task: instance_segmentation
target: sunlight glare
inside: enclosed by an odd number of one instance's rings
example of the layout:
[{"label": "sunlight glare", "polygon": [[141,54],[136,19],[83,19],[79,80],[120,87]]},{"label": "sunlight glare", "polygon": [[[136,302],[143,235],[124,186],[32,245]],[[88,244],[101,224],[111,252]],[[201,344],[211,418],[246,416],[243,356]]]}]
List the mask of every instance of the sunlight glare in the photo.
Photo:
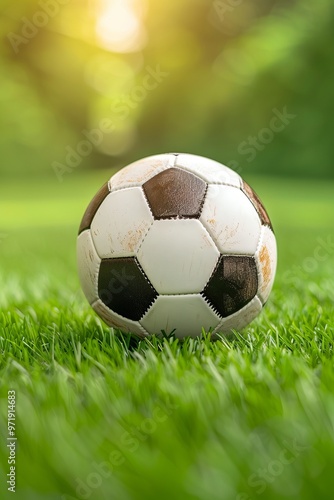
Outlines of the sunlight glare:
[{"label": "sunlight glare", "polygon": [[127,52],[133,52],[141,50],[145,44],[145,31],[142,22],[142,7],[141,3],[135,0],[100,0],[100,6],[97,19],[96,30],[99,44],[107,50],[124,53]]}]

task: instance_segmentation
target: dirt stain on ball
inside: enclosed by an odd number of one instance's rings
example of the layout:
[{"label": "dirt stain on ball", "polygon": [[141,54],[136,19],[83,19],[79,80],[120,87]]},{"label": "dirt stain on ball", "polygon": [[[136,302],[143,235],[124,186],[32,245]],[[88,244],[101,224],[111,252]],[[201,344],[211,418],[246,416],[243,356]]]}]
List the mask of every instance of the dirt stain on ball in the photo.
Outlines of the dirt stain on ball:
[{"label": "dirt stain on ball", "polygon": [[267,247],[263,246],[260,252],[259,257],[259,258],[261,265],[263,280],[263,287],[265,287],[269,284],[271,276],[271,264],[270,255]]}]

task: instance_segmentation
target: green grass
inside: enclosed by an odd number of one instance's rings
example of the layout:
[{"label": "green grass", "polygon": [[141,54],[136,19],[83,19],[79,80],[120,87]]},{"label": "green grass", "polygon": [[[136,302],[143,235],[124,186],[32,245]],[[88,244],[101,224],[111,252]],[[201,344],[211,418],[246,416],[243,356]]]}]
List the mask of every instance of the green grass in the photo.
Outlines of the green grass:
[{"label": "green grass", "polygon": [[7,390],[16,390],[17,464],[17,499],[32,500],[82,498],[128,500],[175,499],[179,500],[320,499],[332,499],[332,472],[334,465],[334,389],[333,350],[334,313],[334,250],[329,248],[318,253],[319,239],[328,240],[333,232],[333,185],[257,178],[248,179],[263,199],[274,222],[279,248],[279,264],[276,283],[270,300],[260,317],[232,340],[212,343],[209,339],[180,341],[151,339],[139,342],[110,331],[93,313],[81,293],[76,273],[75,252],[76,230],[86,204],[107,176],[99,173],[94,176],[72,174],[61,185],[51,179],[38,182],[24,181],[18,186],[3,182],[4,194],[0,202],[2,217],[0,248],[0,357],[0,431],[0,498],[12,498],[6,492],[7,456]]}]

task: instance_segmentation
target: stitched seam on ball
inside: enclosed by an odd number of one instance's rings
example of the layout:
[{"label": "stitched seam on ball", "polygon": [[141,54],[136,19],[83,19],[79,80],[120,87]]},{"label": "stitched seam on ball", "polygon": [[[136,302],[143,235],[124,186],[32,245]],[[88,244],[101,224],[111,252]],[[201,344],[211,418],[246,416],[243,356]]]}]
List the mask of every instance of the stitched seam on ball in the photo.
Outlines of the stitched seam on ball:
[{"label": "stitched seam on ball", "polygon": [[220,254],[219,254],[218,258],[214,267],[203,289],[200,293],[204,300],[209,306],[218,316],[219,318],[223,318],[222,314],[221,314],[215,306],[211,302],[208,297],[205,296],[205,290],[209,284],[210,280],[218,268],[219,265],[224,255]]},{"label": "stitched seam on ball", "polygon": [[[197,219],[200,219],[203,209],[207,194],[208,190],[208,186],[209,186],[207,182],[206,181],[206,186],[205,191],[200,207],[198,214]],[[207,230],[205,227],[204,229],[207,231]],[[215,245],[217,244],[214,241]],[[210,234],[211,240],[212,238]],[[203,224],[202,225],[204,228]]]},{"label": "stitched seam on ball", "polygon": [[[219,260],[219,256],[221,255],[221,252],[220,252],[217,244],[215,240],[214,239],[213,235],[211,235],[208,229],[204,224],[202,220],[200,220],[200,219],[201,213],[198,219],[197,219],[209,237],[212,242],[213,242],[214,246],[218,252],[219,253],[218,260],[216,264],[216,266]],[[213,273],[211,273],[210,278],[212,274]]]},{"label": "stitched seam on ball", "polygon": [[[251,299],[251,300],[240,309],[237,311],[225,317],[222,317],[222,320],[229,319],[235,317],[242,312],[245,308],[250,307],[250,306],[257,298],[259,301],[259,298],[257,294]],[[262,306],[262,302],[260,300],[260,302]]]},{"label": "stitched seam on ball", "polygon": [[[145,235],[142,239],[140,244],[136,251],[134,256],[138,261],[138,254],[147,236],[153,225],[155,221],[151,221],[150,226],[149,226]],[[139,264],[139,261],[138,262]]]},{"label": "stitched seam on ball", "polygon": [[197,292],[191,293],[191,292],[169,293],[160,293],[158,292],[159,297],[162,296],[166,297],[170,297],[175,296],[175,297],[180,296],[197,296],[201,295],[202,292]]},{"label": "stitched seam on ball", "polygon": [[[136,188],[140,188],[141,192],[143,195],[146,203],[153,218],[154,218],[154,215],[152,211],[144,189],[142,184],[138,185],[125,186],[117,189],[116,189],[109,194],[112,194],[127,189]],[[153,224],[154,221],[150,223]]]},{"label": "stitched seam on ball", "polygon": [[109,191],[112,193],[118,191],[128,188],[135,187],[141,187],[147,182],[158,174],[170,168],[174,165],[170,165],[170,161],[168,160],[166,165],[161,166],[156,169],[150,176],[143,181],[139,181],[133,182],[127,181],[126,183],[114,188],[111,185],[111,179],[109,179],[108,184]]},{"label": "stitched seam on ball", "polygon": [[155,294],[156,294],[155,298],[153,300],[145,310],[144,312],[139,319],[138,322],[143,319],[143,318],[149,310],[153,305],[157,299],[159,295],[159,294],[147,276],[140,263],[137,257],[135,257],[135,260],[138,267],[144,278],[152,289],[153,289]]},{"label": "stitched seam on ball", "polygon": [[254,252],[254,257],[256,257],[260,249],[262,244],[263,238],[264,229],[266,226],[261,224],[261,229],[258,242],[255,253]]},{"label": "stitched seam on ball", "polygon": [[212,311],[218,316],[219,320],[225,319],[224,318],[224,317],[218,310],[204,294],[204,289],[200,294],[204,300],[205,302]]},{"label": "stitched seam on ball", "polygon": [[[211,182],[204,178],[204,174],[192,171],[189,167],[181,165],[175,165],[176,161],[175,159],[174,165],[179,168],[184,170],[195,175],[208,184],[217,184],[229,186],[239,188],[237,189],[241,189],[241,179],[242,178],[238,179],[239,183],[239,186],[236,186],[232,184],[224,182],[225,181],[219,182]],[[177,159],[177,155],[175,158]]]},{"label": "stitched seam on ball", "polygon": [[[142,192],[147,205],[153,218],[154,219],[155,219],[154,216],[153,212],[150,205],[149,201],[146,195],[145,191],[143,187],[143,186],[142,184],[141,189]],[[150,224],[152,225],[154,221],[153,219],[153,222]]]},{"label": "stitched seam on ball", "polygon": [[142,315],[138,321],[143,328],[145,328],[142,324],[141,322],[144,318],[145,316],[153,306],[157,300],[160,295],[158,293],[157,295],[154,299],[149,306]]},{"label": "stitched seam on ball", "polygon": [[175,216],[167,216],[159,217],[159,218],[155,216],[155,221],[159,221],[176,220],[199,220],[198,214],[193,216],[189,215],[183,216],[177,215]]},{"label": "stitched seam on ball", "polygon": [[261,229],[259,240],[256,251],[254,255],[254,257],[256,265],[258,282],[258,286],[257,287],[259,293],[260,282],[261,284],[262,282],[262,276],[260,263],[259,256],[259,252],[263,242],[264,238],[264,228],[267,226],[263,226],[262,224]]},{"label": "stitched seam on ball", "polygon": [[[99,260],[99,262],[97,266],[97,269],[94,274],[94,280],[95,284],[94,289],[95,297],[99,298],[98,291],[98,279],[99,271],[102,259],[101,258],[97,251],[92,234],[91,235],[91,230],[90,228],[86,230],[89,232],[89,237],[91,241],[93,248]],[[79,236],[82,236],[80,235],[85,233],[83,231]],[[92,303],[90,302],[89,303],[92,307]]]},{"label": "stitched seam on ball", "polygon": [[131,188],[141,187],[142,186],[142,182],[141,184],[139,181],[135,183],[128,183],[124,185],[114,188],[111,189],[110,193],[114,193],[120,191]]},{"label": "stitched seam on ball", "polygon": [[[221,327],[222,327],[224,320],[229,319],[238,314],[245,308],[250,306],[251,303],[255,302],[256,298],[260,301],[261,307],[262,305],[262,303],[257,294],[256,296],[254,296],[252,300],[241,309],[233,314],[223,318],[222,319],[221,321],[214,331],[213,334],[217,334],[217,329]],[[240,328],[240,330],[242,330],[248,326],[248,325],[243,326],[245,327]],[[256,319],[256,315],[250,322],[250,323]],[[230,329],[233,330],[239,331],[238,329],[232,328]],[[225,335],[227,334],[222,334]]]},{"label": "stitched seam on ball", "polygon": [[231,187],[241,190],[240,184],[239,186],[222,181],[220,182],[213,182],[205,181],[210,185],[219,185],[224,186]]},{"label": "stitched seam on ball", "polygon": [[[212,312],[216,314],[218,322],[219,324],[220,320],[221,322],[222,316],[208,300],[203,294],[203,290],[199,295],[201,296],[206,304]],[[216,328],[218,325],[215,327]]]},{"label": "stitched seam on ball", "polygon": [[199,221],[210,237],[213,242],[220,255],[225,256],[241,256],[254,257],[255,253],[251,253],[245,254],[244,253],[240,254],[232,252],[230,253],[223,253],[221,252],[215,239],[216,237],[213,235],[211,235],[210,230],[206,225],[206,221],[199,218]]},{"label": "stitched seam on ball", "polygon": [[[135,323],[138,323],[138,325],[135,325],[143,329],[146,333],[147,335],[143,334],[142,338],[146,338],[149,334],[145,328],[139,323],[139,320],[138,321],[127,318],[117,313],[111,309],[105,304],[104,304],[100,298],[96,299],[91,305],[91,306],[94,310],[94,311],[99,317],[104,322],[103,317],[102,317],[95,311],[94,307],[97,303],[104,307],[113,314],[116,314],[121,319]],[[115,327],[110,325],[107,325],[111,328],[116,329],[120,329],[119,327]],[[132,332],[131,333],[135,335],[140,335],[140,334]],[[124,327],[130,329],[130,327],[126,326]],[[112,317],[111,319],[110,317],[110,321],[113,321]]]},{"label": "stitched seam on ball", "polygon": [[202,175],[197,172],[195,173],[189,168],[185,167],[181,165],[175,165],[175,167],[180,169],[197,176],[199,178],[204,182],[208,183],[208,181],[201,176]]}]

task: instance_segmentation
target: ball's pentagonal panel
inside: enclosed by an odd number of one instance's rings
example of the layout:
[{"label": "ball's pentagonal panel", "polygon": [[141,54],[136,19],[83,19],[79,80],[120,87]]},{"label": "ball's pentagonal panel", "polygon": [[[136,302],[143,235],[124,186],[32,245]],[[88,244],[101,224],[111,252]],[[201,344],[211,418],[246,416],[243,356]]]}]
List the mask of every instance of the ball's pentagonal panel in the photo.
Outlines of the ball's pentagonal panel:
[{"label": "ball's pentagonal panel", "polygon": [[157,291],[162,294],[175,294],[198,293],[202,291],[218,260],[219,253],[209,234],[198,220],[190,219],[156,220],[151,227],[138,252],[138,259],[149,279]]},{"label": "ball's pentagonal panel", "polygon": [[141,186],[152,177],[162,171],[173,166],[176,158],[175,154],[162,154],[148,157],[130,164],[113,175],[109,181],[109,188],[111,192],[128,187]]},{"label": "ball's pentagonal panel", "polygon": [[156,219],[164,219],[176,217],[181,218],[197,218],[199,217],[205,194],[207,185],[205,181],[193,174],[184,170],[177,168],[170,168],[158,174],[153,177],[143,185],[143,188],[153,214]]},{"label": "ball's pentagonal panel", "polygon": [[120,257],[134,255],[154,220],[144,195],[142,188],[134,187],[111,193],[107,196],[97,211],[91,225],[91,231],[93,240],[98,253],[101,258],[116,257]]},{"label": "ball's pentagonal panel", "polygon": [[204,296],[218,313],[222,316],[226,317],[238,311],[251,301],[257,293],[258,285],[258,280],[256,263],[254,257],[244,256],[221,256],[217,265],[208,283],[203,292]]},{"label": "ball's pentagonal panel", "polygon": [[116,329],[129,333],[133,333],[142,338],[147,337],[149,333],[141,326],[139,322],[130,320],[119,315],[113,311],[112,311],[99,299],[91,305],[95,311],[104,321],[108,325]]},{"label": "ball's pentagonal panel", "polygon": [[92,240],[90,230],[85,230],[78,236],[77,243],[77,257],[79,277],[83,291],[90,304],[98,299],[98,273],[101,260],[96,251]]},{"label": "ball's pentagonal panel", "polygon": [[213,338],[215,338],[216,334],[230,334],[234,330],[239,331],[241,330],[257,317],[260,312],[261,312],[262,306],[261,302],[256,295],[247,305],[237,312],[233,314],[226,318],[222,319],[218,326],[213,332]]},{"label": "ball's pentagonal panel", "polygon": [[175,166],[181,167],[197,175],[207,182],[210,183],[214,183],[231,185],[240,188],[241,186],[241,179],[238,174],[229,168],[222,164],[210,159],[190,154],[178,154],[175,161]]},{"label": "ball's pentagonal panel", "polygon": [[137,261],[133,256],[128,258],[120,258],[104,259],[101,261],[98,279],[98,296],[107,307],[118,314],[134,321],[138,321],[144,314],[157,297],[157,293],[147,278]]},{"label": "ball's pentagonal panel", "polygon": [[180,338],[188,336],[193,337],[201,335],[202,327],[206,331],[212,330],[219,324],[220,320],[219,316],[210,308],[201,295],[160,295],[139,323],[149,332],[159,334],[163,331],[168,335],[174,331],[176,337]]},{"label": "ball's pentagonal panel", "polygon": [[244,192],[246,194],[253,204],[261,220],[261,223],[268,226],[273,230],[271,222],[269,217],[260,199],[253,189],[244,181],[242,181],[242,189]]},{"label": "ball's pentagonal panel", "polygon": [[80,225],[79,230],[79,235],[83,231],[89,228],[94,217],[96,212],[103,201],[109,193],[108,183],[105,183],[90,202],[85,212]]},{"label": "ball's pentagonal panel", "polygon": [[276,271],[277,259],[277,252],[276,239],[271,229],[267,226],[262,226],[261,237],[259,247],[255,256],[256,262],[259,273],[259,285],[258,294],[263,303],[266,303],[270,294],[273,284]]},{"label": "ball's pentagonal panel", "polygon": [[246,195],[241,190],[228,186],[211,184],[208,188],[200,219],[213,238],[218,248],[222,254],[229,254],[254,255],[259,241],[261,230],[261,223],[258,215],[253,205]]}]

